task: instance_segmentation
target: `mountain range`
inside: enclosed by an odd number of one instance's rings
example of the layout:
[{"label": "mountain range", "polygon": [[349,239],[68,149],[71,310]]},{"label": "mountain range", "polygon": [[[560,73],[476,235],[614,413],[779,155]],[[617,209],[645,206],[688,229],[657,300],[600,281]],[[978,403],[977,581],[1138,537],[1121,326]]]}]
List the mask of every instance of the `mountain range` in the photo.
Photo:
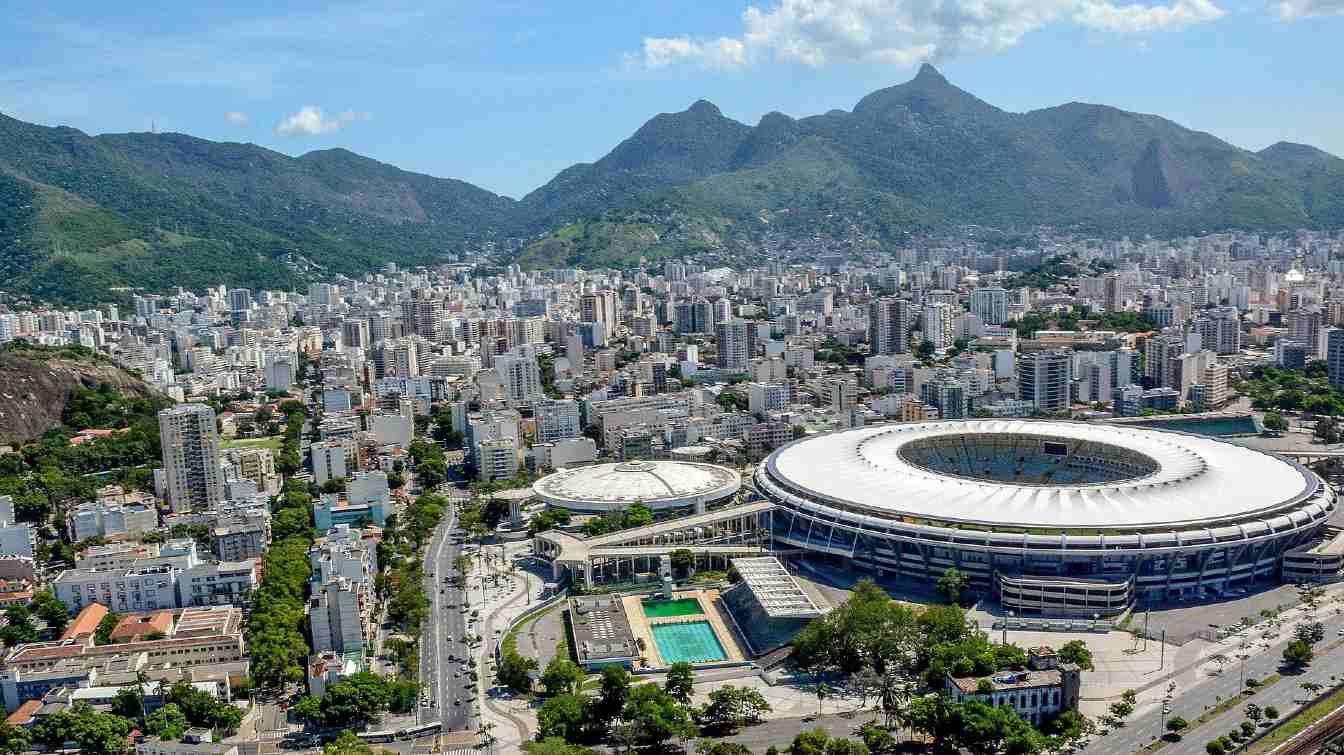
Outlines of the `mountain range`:
[{"label": "mountain range", "polygon": [[852,108],[798,119],[770,112],[753,127],[725,117],[715,105],[701,100],[682,112],[657,115],[597,162],[574,165],[517,201],[459,181],[412,173],[336,148],[294,158],[251,144],[213,142],[179,134],[138,133],[91,136],[70,128],[37,126],[0,115],[0,274],[10,292],[73,303],[107,298],[109,288],[216,284],[285,287],[320,272],[361,273],[389,261],[415,265],[441,260],[444,254],[513,238],[511,259],[533,267],[560,264],[621,265],[640,259],[733,247],[773,230],[828,236],[858,231],[880,242],[968,223],[1022,231],[1045,225],[1099,235],[1174,235],[1231,229],[1272,231],[1344,227],[1344,160],[1309,146],[1281,142],[1255,153],[1158,117],[1078,102],[1019,114],[998,109],[953,85],[927,64],[908,82],[871,93]]}]

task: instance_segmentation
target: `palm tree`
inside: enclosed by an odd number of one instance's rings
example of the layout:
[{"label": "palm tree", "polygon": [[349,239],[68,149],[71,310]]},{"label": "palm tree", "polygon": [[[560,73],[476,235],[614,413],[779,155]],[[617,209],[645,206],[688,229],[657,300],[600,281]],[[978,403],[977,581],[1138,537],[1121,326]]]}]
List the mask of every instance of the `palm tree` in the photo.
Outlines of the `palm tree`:
[{"label": "palm tree", "polygon": [[477,731],[481,746],[485,748],[493,754],[493,746],[499,739],[492,734],[492,730],[496,727],[494,723],[486,722],[483,721],[479,726]]},{"label": "palm tree", "polygon": [[824,699],[829,696],[832,690],[830,686],[823,681],[818,681],[814,689],[816,695],[818,700],[818,717],[822,716],[822,703]]},{"label": "palm tree", "polygon": [[881,679],[880,704],[884,714],[884,723],[887,728],[891,728],[895,725],[900,725],[901,729],[906,729],[905,713],[911,698],[911,690],[910,686],[897,678],[894,674],[889,673],[883,675]]}]

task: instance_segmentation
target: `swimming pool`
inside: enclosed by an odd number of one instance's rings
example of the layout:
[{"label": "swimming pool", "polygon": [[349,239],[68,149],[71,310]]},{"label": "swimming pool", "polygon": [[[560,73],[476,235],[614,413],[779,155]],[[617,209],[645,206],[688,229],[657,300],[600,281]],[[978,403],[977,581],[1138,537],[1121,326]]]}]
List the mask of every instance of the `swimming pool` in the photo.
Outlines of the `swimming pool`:
[{"label": "swimming pool", "polygon": [[657,618],[698,615],[703,615],[703,610],[698,599],[693,598],[682,598],[669,600],[645,600],[641,602],[642,608],[645,616],[651,618]]},{"label": "swimming pool", "polygon": [[1163,420],[1155,417],[1152,421],[1132,423],[1137,426],[1161,430],[1169,430],[1214,437],[1253,435],[1259,434],[1261,430],[1252,416],[1227,418],[1221,417],[1207,419],[1189,418],[1174,420]]},{"label": "swimming pool", "polygon": [[668,664],[677,662],[702,663],[726,660],[726,654],[721,643],[708,621],[693,621],[690,622],[654,625],[650,628],[660,655]]}]

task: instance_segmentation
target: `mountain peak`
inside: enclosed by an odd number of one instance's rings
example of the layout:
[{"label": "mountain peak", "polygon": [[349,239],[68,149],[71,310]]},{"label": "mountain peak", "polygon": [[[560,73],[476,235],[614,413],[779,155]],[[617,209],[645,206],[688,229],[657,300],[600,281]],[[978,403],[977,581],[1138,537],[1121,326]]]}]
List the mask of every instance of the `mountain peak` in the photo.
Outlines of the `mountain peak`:
[{"label": "mountain peak", "polygon": [[705,99],[698,99],[685,112],[705,115],[722,116],[722,112],[717,106]]},{"label": "mountain peak", "polygon": [[912,81],[914,83],[937,84],[947,85],[949,82],[932,64],[925,62],[920,67],[916,75]]}]

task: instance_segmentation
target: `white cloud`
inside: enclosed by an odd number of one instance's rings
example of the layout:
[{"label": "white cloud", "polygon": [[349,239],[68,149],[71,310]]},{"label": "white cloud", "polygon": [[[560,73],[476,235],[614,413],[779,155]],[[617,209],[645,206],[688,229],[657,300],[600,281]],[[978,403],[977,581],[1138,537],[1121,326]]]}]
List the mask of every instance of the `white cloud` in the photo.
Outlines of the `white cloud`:
[{"label": "white cloud", "polygon": [[645,63],[651,67],[662,67],[688,60],[693,60],[715,68],[730,68],[746,64],[746,46],[742,41],[729,38],[706,41],[695,41],[683,36],[674,38],[645,38],[643,51]]},{"label": "white cloud", "polygon": [[[1092,30],[1119,33],[1137,33],[1176,29],[1219,19],[1225,12],[1211,0],[1171,0],[1171,5],[1116,4],[1107,0],[827,0],[781,0],[772,8],[749,6],[743,14],[742,35],[703,41],[684,36],[643,39],[642,62],[646,67],[657,68],[688,62],[712,68],[740,67],[772,58],[800,62],[817,68],[832,62],[878,62],[905,65],[968,54],[996,52],[1017,45],[1026,34],[1054,24],[1074,23]],[[1344,0],[1282,0],[1282,2],[1339,4]]]},{"label": "white cloud", "polygon": [[334,132],[354,121],[367,119],[369,115],[348,110],[328,118],[320,107],[308,105],[303,107],[295,113],[287,117],[278,124],[275,130],[278,135],[284,136],[307,135],[316,135]]},{"label": "white cloud", "polygon": [[225,119],[230,123],[236,125],[245,125],[249,122],[249,118],[247,114],[239,111],[230,111],[225,114]]},{"label": "white cloud", "polygon": [[1277,8],[1280,18],[1284,20],[1293,20],[1318,16],[1337,15],[1344,15],[1344,0],[1283,0],[1277,4]]},{"label": "white cloud", "polygon": [[1226,13],[1210,0],[1178,0],[1171,6],[1149,6],[1138,4],[1119,6],[1106,2],[1083,2],[1074,15],[1074,20],[1081,25],[1095,30],[1125,33],[1137,33],[1176,29],[1217,20]]}]

